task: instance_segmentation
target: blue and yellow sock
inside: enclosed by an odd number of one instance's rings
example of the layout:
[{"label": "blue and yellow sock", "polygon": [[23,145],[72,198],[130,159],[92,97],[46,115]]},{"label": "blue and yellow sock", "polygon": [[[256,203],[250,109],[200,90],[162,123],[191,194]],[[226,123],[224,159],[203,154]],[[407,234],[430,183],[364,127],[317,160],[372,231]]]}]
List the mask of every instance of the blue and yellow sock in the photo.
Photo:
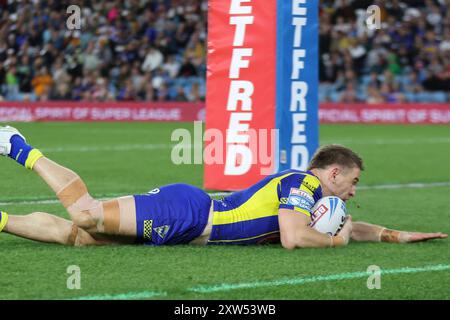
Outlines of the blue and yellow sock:
[{"label": "blue and yellow sock", "polygon": [[8,214],[5,212],[0,211],[0,233],[3,230],[6,225],[8,221]]},{"label": "blue and yellow sock", "polygon": [[10,140],[11,146],[11,150],[9,156],[20,164],[31,170],[37,160],[43,156],[43,155],[38,149],[34,148],[25,142],[25,140],[19,135],[13,135]]}]

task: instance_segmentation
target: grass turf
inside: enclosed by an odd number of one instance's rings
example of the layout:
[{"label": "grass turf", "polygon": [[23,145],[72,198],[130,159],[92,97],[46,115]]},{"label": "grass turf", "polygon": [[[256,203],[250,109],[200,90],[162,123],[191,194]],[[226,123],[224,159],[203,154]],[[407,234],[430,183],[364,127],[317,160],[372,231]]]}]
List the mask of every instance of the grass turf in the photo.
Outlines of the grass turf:
[{"label": "grass turf", "polygon": [[[186,246],[164,247],[125,246],[76,248],[34,242],[1,233],[0,238],[1,259],[0,299],[68,299],[81,297],[108,298],[196,299],[450,299],[450,271],[382,275],[381,290],[368,290],[367,277],[330,281],[320,281],[302,284],[288,284],[256,286],[264,282],[313,276],[365,271],[369,265],[377,265],[382,269],[431,266],[440,264],[450,265],[448,240],[405,245],[362,243],[353,243],[347,247],[336,249],[306,249],[287,251],[276,245],[254,247],[198,247]],[[170,160],[172,130],[181,127],[192,129],[192,124],[132,123],[18,123],[14,125],[21,130],[31,144],[42,149],[48,157],[79,173],[94,196],[105,197],[122,194],[142,193],[163,184],[183,182],[202,187],[203,169],[201,165],[173,165]],[[366,161],[366,170],[363,174],[361,184],[367,186],[386,184],[421,182],[426,183],[450,181],[450,132],[446,126],[393,126],[321,125],[321,143],[343,143],[359,152]],[[449,186],[437,187],[361,190],[348,206],[353,218],[400,229],[449,232]],[[57,199],[48,187],[35,175],[8,159],[0,159],[2,168],[2,182],[0,188],[0,209],[16,215],[42,210],[68,218],[61,204],[36,200]],[[189,290],[201,286],[224,284],[252,283],[253,287],[202,293]],[[75,264],[81,269],[81,290],[67,290],[67,267]]]}]

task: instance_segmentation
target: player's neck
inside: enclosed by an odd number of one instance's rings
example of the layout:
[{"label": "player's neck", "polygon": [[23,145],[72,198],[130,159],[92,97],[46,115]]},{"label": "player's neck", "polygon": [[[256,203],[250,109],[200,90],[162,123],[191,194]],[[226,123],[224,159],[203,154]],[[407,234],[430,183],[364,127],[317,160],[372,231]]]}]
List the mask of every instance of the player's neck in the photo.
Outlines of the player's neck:
[{"label": "player's neck", "polygon": [[319,179],[321,186],[322,190],[322,194],[324,197],[327,196],[332,196],[334,195],[328,187],[327,182],[327,175],[328,173],[324,170],[316,168],[309,170]]}]

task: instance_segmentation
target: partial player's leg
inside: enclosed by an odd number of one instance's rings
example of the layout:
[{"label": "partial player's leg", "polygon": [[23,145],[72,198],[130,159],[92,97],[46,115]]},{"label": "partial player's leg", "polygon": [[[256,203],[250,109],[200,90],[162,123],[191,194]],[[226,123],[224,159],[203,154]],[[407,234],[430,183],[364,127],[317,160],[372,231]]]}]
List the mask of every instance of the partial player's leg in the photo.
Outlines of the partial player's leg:
[{"label": "partial player's leg", "polygon": [[32,240],[44,242],[55,243],[72,246],[101,245],[111,244],[112,242],[96,239],[84,230],[80,228],[71,221],[43,212],[36,212],[26,215],[10,215],[0,211],[0,233],[1,231]]},{"label": "partial player's leg", "polygon": [[136,217],[134,201],[132,196],[115,199],[107,201],[99,201],[90,196],[86,186],[79,176],[71,170],[66,168],[43,156],[41,152],[26,143],[25,139],[16,129],[9,127],[0,128],[0,154],[7,155],[26,167],[27,168],[37,172],[56,194],[59,199],[70,215],[73,222],[79,227],[84,229],[92,234],[103,233],[110,235],[133,237],[136,235]]},{"label": "partial player's leg", "polygon": [[64,167],[45,157],[41,157],[36,162],[33,168],[50,187],[54,191],[61,202],[70,214],[72,221],[80,227],[91,233],[104,233],[110,235],[127,236],[134,237],[136,233],[135,213],[134,200],[132,196],[123,197],[106,201],[101,201],[93,198],[88,192],[86,185],[76,173],[71,170]]}]

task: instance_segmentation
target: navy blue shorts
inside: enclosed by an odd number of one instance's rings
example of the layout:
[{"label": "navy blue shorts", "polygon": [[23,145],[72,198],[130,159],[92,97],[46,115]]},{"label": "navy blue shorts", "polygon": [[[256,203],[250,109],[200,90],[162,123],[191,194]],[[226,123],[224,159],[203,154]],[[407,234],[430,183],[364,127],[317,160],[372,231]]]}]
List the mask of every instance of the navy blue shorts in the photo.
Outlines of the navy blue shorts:
[{"label": "navy blue shorts", "polygon": [[137,238],[138,242],[150,245],[164,245],[185,244],[200,236],[206,226],[208,220],[211,203],[211,199],[207,193],[196,187],[185,184],[173,184],[157,188],[143,195],[134,195],[136,210]]}]

